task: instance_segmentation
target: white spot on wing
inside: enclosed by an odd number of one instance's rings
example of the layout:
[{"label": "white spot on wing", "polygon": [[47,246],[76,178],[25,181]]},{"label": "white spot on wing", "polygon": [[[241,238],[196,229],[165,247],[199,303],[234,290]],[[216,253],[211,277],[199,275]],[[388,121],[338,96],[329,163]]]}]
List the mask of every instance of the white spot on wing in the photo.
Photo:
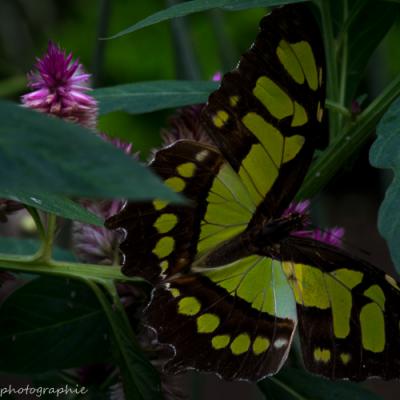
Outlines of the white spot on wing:
[{"label": "white spot on wing", "polygon": [[273,342],[275,343],[273,344],[275,348],[279,349],[283,347],[287,346],[288,342],[288,340],[283,338],[279,338]]},{"label": "white spot on wing", "polygon": [[195,158],[196,158],[197,161],[201,162],[205,160],[209,153],[208,150],[203,150],[197,154]]}]

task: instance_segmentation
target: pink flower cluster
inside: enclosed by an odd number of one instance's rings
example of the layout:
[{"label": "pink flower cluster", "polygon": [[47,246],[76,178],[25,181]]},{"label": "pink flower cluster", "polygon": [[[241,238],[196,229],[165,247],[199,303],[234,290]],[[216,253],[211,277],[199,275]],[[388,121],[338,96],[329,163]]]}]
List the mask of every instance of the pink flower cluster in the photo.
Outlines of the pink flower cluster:
[{"label": "pink flower cluster", "polygon": [[91,90],[88,86],[89,74],[85,73],[82,66],[78,60],[73,61],[71,53],[67,55],[66,52],[53,43],[49,41],[47,52],[41,59],[37,59],[35,70],[28,73],[28,85],[33,91],[22,96],[22,103],[27,107],[68,120],[75,122],[92,129],[96,128],[97,112],[97,103],[95,99],[84,92]]},{"label": "pink flower cluster", "polygon": [[[337,247],[341,247],[342,243],[342,239],[345,233],[344,228],[338,227],[334,227],[323,230],[319,228],[311,229],[311,228],[298,231],[292,233],[293,236],[310,238]],[[305,200],[297,203],[293,201],[285,211],[284,210],[283,216],[287,216],[294,213],[301,214],[306,216],[309,221],[310,219],[310,200]]]},{"label": "pink flower cluster", "polygon": [[[26,107],[73,122],[94,130],[97,124],[97,101],[86,92],[92,90],[88,85],[90,77],[78,60],[73,60],[73,56],[52,42],[49,42],[47,51],[42,58],[38,58],[34,70],[28,74],[28,85],[33,91],[22,96],[22,103]],[[111,265],[119,262],[119,247],[121,236],[118,232],[110,231],[105,228],[88,225],[75,221],[73,225],[73,242],[75,251],[80,260],[84,262]],[[105,201],[97,201],[85,200],[81,203],[90,211],[104,219],[120,211],[123,204],[123,200]],[[132,146],[118,139],[110,139],[107,135],[95,132],[103,139],[109,141],[116,147],[127,154],[131,154]],[[1,201],[0,203],[0,218],[1,216]]]}]

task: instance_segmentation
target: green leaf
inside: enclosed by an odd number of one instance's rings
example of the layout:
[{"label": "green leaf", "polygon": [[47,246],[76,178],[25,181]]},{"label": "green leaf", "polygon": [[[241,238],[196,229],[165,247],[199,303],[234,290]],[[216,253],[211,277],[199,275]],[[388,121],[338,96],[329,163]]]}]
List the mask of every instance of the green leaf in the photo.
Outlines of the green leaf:
[{"label": "green leaf", "polygon": [[[94,282],[87,282],[92,288],[101,303],[106,314],[113,333],[113,344],[114,356],[119,366],[123,382],[125,398],[129,399],[146,400],[155,400],[162,399],[161,390],[161,386],[159,374],[142,352],[138,344],[126,315],[120,304],[115,304],[111,305],[99,287]],[[109,292],[115,291],[114,287],[109,286]]]},{"label": "green leaf", "polygon": [[377,137],[370,150],[370,162],[372,166],[385,169],[391,169],[394,174],[393,180],[387,190],[383,201],[380,207],[378,218],[378,228],[381,234],[386,240],[388,244],[392,259],[398,272],[400,272],[400,248],[398,240],[400,233],[400,221],[397,217],[399,213],[400,183],[400,96],[388,109],[377,126]]},{"label": "green leaf", "polygon": [[110,358],[109,328],[102,309],[92,292],[84,285],[78,282],[47,277],[40,277],[29,282],[17,290],[5,300],[0,309],[0,371],[10,373],[23,374],[40,373],[53,370],[71,368],[98,362],[108,362]]},{"label": "green leaf", "polygon": [[90,212],[77,203],[66,197],[61,195],[46,193],[33,193],[35,192],[28,193],[25,191],[17,191],[11,192],[7,190],[0,190],[0,198],[5,198],[17,201],[26,205],[34,207],[43,211],[57,215],[64,218],[82,222],[88,224],[103,226],[104,221],[94,214]]},{"label": "green leaf", "polygon": [[[9,237],[0,237],[0,253],[5,254],[30,255],[34,254],[39,248],[41,244],[39,240],[29,239],[25,239]],[[64,261],[68,261],[75,262],[76,258],[70,251],[63,249],[57,246],[53,247],[53,255],[55,260]]]},{"label": "green leaf", "polygon": [[154,24],[170,19],[184,16],[198,12],[204,11],[217,8],[221,8],[229,10],[240,10],[248,8],[261,7],[267,7],[287,4],[292,3],[302,2],[305,0],[193,0],[180,3],[160,11],[140,21],[107,39],[114,39],[125,35]]},{"label": "green leaf", "polygon": [[163,109],[180,107],[192,104],[198,104],[206,102],[210,93],[218,88],[218,83],[209,81],[153,81],[122,85],[97,89],[93,91],[94,97],[99,101],[100,107],[100,114],[103,115],[115,111],[123,111],[134,114],[150,112]]},{"label": "green leaf", "polygon": [[7,192],[11,195],[23,192],[27,195],[32,192],[32,198],[39,192],[96,198],[127,198],[139,200],[158,198],[174,201],[178,201],[182,198],[164,186],[159,179],[141,164],[100,138],[92,132],[77,125],[27,109],[6,101],[0,101],[0,177],[0,192]]},{"label": "green leaf", "polygon": [[145,400],[150,399],[162,399],[159,374],[145,358],[135,342],[136,339],[125,329],[120,317],[115,314],[115,324],[119,327],[115,333],[116,337],[114,342],[117,349],[114,355],[120,368],[124,390],[126,398],[133,399],[141,399]]},{"label": "green leaf", "polygon": [[333,382],[321,377],[310,374],[302,370],[291,368],[286,368],[273,377],[267,378],[258,383],[259,388],[267,400],[340,400],[344,399],[361,400],[378,400],[381,398],[356,384],[341,381]]},{"label": "green leaf", "polygon": [[[347,3],[350,5],[348,24],[341,27],[347,29],[348,39],[348,55],[346,93],[346,105],[354,98],[356,90],[359,84],[369,60],[372,54],[381,42],[391,28],[398,17],[400,8],[399,5],[382,1],[370,0],[352,1]],[[339,7],[340,2],[332,2],[334,7]]]}]

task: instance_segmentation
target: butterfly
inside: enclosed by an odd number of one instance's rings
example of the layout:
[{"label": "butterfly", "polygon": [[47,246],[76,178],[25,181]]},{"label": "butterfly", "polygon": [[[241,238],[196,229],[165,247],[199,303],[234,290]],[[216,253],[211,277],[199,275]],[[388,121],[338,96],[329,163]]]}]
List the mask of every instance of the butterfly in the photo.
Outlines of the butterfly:
[{"label": "butterfly", "polygon": [[124,255],[123,272],[127,275],[142,276],[154,285],[150,303],[145,311],[146,323],[156,331],[159,342],[171,346],[174,356],[164,365],[167,372],[177,373],[191,369],[213,372],[225,379],[256,381],[278,372],[287,358],[296,328],[299,334],[305,367],[310,371],[327,377],[361,380],[374,375],[387,379],[400,377],[400,286],[394,279],[368,263],[335,246],[296,234],[308,225],[307,217],[295,207],[287,211],[306,174],[316,149],[325,147],[328,131],[324,105],[326,78],[323,43],[317,22],[306,4],[278,7],[260,21],[260,31],[253,45],[241,58],[237,68],[224,76],[219,89],[211,94],[202,114],[202,124],[216,146],[188,140],[179,140],[157,152],[149,167],[172,189],[189,199],[190,205],[179,206],[160,200],[129,204],[105,224],[111,229],[122,228],[127,234],[120,248]]}]

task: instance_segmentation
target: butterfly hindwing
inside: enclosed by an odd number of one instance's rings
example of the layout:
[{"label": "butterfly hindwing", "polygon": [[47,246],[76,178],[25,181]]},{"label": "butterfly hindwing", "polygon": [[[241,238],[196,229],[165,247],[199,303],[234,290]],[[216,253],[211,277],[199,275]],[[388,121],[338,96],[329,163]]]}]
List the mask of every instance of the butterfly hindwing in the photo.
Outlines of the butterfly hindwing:
[{"label": "butterfly hindwing", "polygon": [[305,5],[293,5],[276,9],[262,20],[260,26],[261,31],[251,49],[243,55],[236,70],[225,75],[218,90],[211,95],[203,114],[203,120],[209,134],[223,154],[242,179],[257,206],[260,205],[258,212],[267,217],[279,216],[288,205],[301,184],[310,162],[315,148],[326,142],[327,138],[326,119],[324,115],[325,89],[325,67],[323,45],[319,30],[314,18]]},{"label": "butterfly hindwing", "polygon": [[295,304],[291,289],[287,282],[280,262],[269,258],[253,255],[224,266],[173,278],[160,286],[154,291],[151,303],[146,311],[147,323],[157,331],[159,341],[173,347],[175,355],[166,365],[166,370],[170,372],[180,372],[188,368],[216,372],[222,377],[229,380],[236,379],[257,380],[277,372],[287,358],[297,321]]},{"label": "butterfly hindwing", "polygon": [[292,260],[284,263],[284,269],[295,294],[304,361],[308,370],[332,378],[348,378],[354,380],[362,380],[372,376],[392,379],[400,375],[400,333],[399,328],[400,312],[397,306],[400,302],[400,286],[393,278],[364,261],[358,259],[337,248],[309,239],[292,237],[287,239],[282,246],[282,256]]}]

